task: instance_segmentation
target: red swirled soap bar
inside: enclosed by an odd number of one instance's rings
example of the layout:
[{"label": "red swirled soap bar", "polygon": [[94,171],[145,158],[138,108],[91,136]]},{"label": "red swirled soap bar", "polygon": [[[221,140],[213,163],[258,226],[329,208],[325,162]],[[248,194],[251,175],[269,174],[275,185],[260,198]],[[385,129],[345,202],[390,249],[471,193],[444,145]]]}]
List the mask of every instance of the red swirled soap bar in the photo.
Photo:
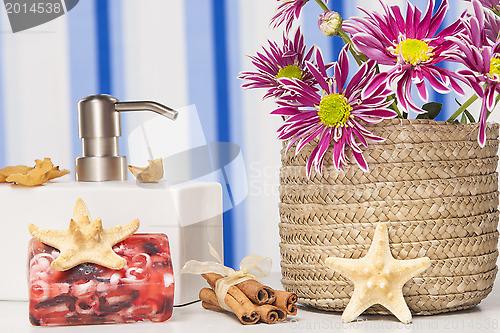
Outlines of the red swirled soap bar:
[{"label": "red swirled soap bar", "polygon": [[66,271],[56,271],[49,266],[59,255],[59,251],[34,239],[29,242],[29,310],[30,322],[37,326],[54,326],[100,324],[127,323],[146,320],[161,322],[170,318],[172,314],[174,291],[174,280],[168,238],[163,234],[135,234],[112,247],[114,251],[120,256],[126,259],[127,263],[122,269],[114,270],[95,264],[81,264]]}]

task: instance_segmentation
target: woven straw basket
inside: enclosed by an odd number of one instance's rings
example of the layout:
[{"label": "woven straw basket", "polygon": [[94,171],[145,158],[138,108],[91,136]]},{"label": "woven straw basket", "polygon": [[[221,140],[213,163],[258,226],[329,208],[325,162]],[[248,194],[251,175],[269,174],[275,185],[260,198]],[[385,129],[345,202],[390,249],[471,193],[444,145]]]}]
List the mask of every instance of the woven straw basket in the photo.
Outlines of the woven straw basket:
[{"label": "woven straw basket", "polygon": [[[490,293],[497,273],[498,211],[498,176],[496,172],[499,128],[498,124],[487,124],[487,144],[481,149],[477,142],[478,124],[455,124],[430,120],[409,120],[393,119],[367,128],[375,134],[387,139],[381,143],[370,143],[364,154],[370,168],[370,172],[364,172],[355,164],[348,164],[343,172],[336,171],[332,163],[332,152],[330,146],[321,175],[313,172],[309,181],[306,176],[305,164],[314,146],[307,146],[296,156],[293,148],[287,153],[282,149],[282,166],[280,174],[280,222],[282,283],[286,290],[295,292],[302,303],[325,310],[342,311],[347,305],[353,290],[352,283],[325,266],[324,261],[329,256],[357,259],[363,257],[369,249],[377,222],[388,222],[391,253],[397,259],[412,259],[426,256],[431,259],[431,267],[405,284],[403,291],[407,303],[413,314],[432,314],[468,308],[476,305]],[[372,313],[388,313],[385,308],[375,305],[368,310]]]}]

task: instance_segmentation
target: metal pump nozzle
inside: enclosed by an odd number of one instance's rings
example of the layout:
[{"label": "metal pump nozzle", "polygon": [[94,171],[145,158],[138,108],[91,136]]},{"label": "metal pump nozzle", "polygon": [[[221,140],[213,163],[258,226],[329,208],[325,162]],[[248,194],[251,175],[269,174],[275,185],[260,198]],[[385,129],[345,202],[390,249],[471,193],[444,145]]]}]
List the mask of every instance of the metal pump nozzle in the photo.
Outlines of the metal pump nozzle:
[{"label": "metal pump nozzle", "polygon": [[115,98],[109,95],[93,95],[81,99],[78,103],[78,116],[79,136],[82,140],[82,157],[76,158],[75,165],[75,176],[77,181],[93,181],[95,182],[113,180],[126,180],[126,156],[119,156],[118,141],[118,137],[121,135],[120,112],[125,111],[153,111],[174,121],[178,117],[178,112],[170,108],[155,102],[146,101],[130,102],[120,102]]},{"label": "metal pump nozzle", "polygon": [[120,112],[125,111],[151,111],[166,117],[172,120],[176,120],[177,116],[178,116],[178,112],[169,107],[163,105],[155,102],[147,101],[133,101],[131,102],[119,102],[115,104],[115,110]]}]

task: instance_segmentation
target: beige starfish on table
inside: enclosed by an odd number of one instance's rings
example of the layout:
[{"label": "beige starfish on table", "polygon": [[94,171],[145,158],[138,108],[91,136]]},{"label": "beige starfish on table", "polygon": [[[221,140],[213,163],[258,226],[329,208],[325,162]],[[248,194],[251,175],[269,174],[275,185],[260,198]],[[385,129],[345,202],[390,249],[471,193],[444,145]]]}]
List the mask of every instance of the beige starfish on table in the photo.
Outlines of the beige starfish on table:
[{"label": "beige starfish on table", "polygon": [[328,266],[337,271],[354,283],[354,291],[350,300],[342,315],[342,322],[351,322],[372,305],[379,304],[383,306],[397,317],[402,323],[409,323],[412,318],[411,313],[403,297],[402,289],[404,284],[414,276],[426,270],[430,265],[430,259],[426,257],[409,260],[395,260],[390,251],[387,223],[379,223],[376,228],[372,243],[366,256],[359,259],[350,259],[331,257],[327,258],[325,262]]},{"label": "beige starfish on table", "polygon": [[42,242],[59,250],[60,254],[57,259],[52,262],[51,267],[56,270],[61,271],[67,270],[82,263],[95,263],[115,270],[123,268],[126,264],[126,260],[115,253],[112,249],[113,245],[125,239],[134,233],[139,228],[139,220],[136,219],[126,225],[103,229],[100,217],[90,223],[90,214],[83,200],[78,199],[75,205],[73,217],[67,230],[58,230],[42,229],[32,224],[29,225],[29,231],[32,236]]}]

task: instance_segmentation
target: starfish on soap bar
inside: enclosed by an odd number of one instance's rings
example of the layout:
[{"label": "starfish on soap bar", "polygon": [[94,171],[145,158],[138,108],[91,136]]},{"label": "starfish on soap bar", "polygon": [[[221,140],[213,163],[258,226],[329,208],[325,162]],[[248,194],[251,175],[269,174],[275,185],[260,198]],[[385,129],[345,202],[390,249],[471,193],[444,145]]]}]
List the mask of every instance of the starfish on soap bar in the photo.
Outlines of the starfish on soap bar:
[{"label": "starfish on soap bar", "polygon": [[402,288],[408,280],[426,270],[430,265],[430,259],[426,257],[408,260],[395,260],[390,251],[387,223],[379,223],[376,228],[372,243],[368,252],[362,259],[350,259],[330,257],[325,260],[326,265],[348,278],[354,285],[354,291],[350,300],[342,315],[342,322],[349,322],[354,320],[369,307],[375,304],[379,304],[383,306],[398,318],[402,323],[409,323],[412,318],[411,313],[403,297]]},{"label": "starfish on soap bar", "polygon": [[103,229],[101,219],[98,218],[91,223],[90,214],[84,202],[79,198],[75,205],[73,217],[67,230],[57,230],[43,229],[31,224],[29,226],[29,231],[32,236],[47,245],[57,248],[60,252],[58,258],[52,262],[51,267],[56,270],[60,271],[64,271],[83,263],[94,263],[109,268],[117,270],[123,268],[126,264],[126,260],[115,253],[111,248],[117,243],[125,239],[134,233],[139,228],[139,220],[136,219],[126,225]]}]

